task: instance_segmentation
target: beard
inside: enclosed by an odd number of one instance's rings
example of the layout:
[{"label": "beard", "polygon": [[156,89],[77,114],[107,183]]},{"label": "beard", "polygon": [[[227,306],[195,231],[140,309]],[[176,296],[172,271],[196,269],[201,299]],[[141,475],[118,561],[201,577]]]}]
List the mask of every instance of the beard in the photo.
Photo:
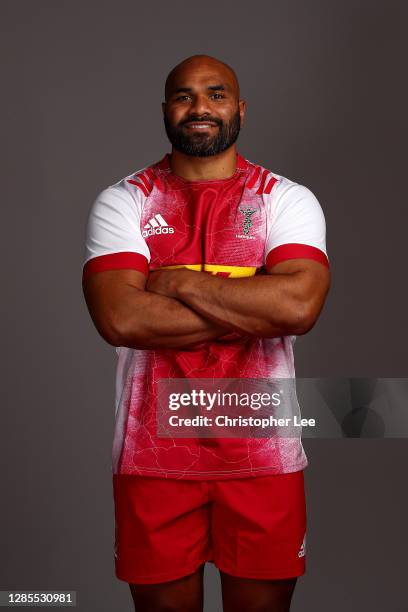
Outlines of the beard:
[{"label": "beard", "polygon": [[182,124],[192,121],[203,121],[207,120],[215,123],[218,127],[217,133],[213,136],[206,133],[194,132],[196,133],[186,133],[184,126],[177,126],[171,125],[166,115],[164,115],[164,122],[166,133],[171,144],[178,151],[187,155],[199,157],[204,157],[216,155],[227,149],[236,142],[241,128],[239,108],[235,114],[228,123],[222,122],[221,120],[209,117],[202,119],[192,116],[185,120]]}]

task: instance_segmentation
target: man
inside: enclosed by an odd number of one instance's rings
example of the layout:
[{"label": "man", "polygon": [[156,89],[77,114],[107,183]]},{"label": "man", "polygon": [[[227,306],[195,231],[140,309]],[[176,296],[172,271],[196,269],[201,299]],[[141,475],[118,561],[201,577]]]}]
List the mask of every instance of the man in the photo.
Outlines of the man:
[{"label": "man", "polygon": [[99,334],[118,350],[116,417],[113,451],[113,480],[116,528],[115,559],[117,577],[129,583],[136,610],[189,612],[203,610],[203,565],[210,560],[220,569],[224,611],[279,611],[288,611],[296,580],[305,570],[305,506],[303,472],[307,462],[300,439],[165,437],[157,436],[157,382],[163,379],[249,379],[294,378],[292,345],[295,337],[309,331],[316,321],[330,285],[323,212],[310,190],[241,157],[235,144],[244,121],[246,102],[241,100],[237,78],[230,66],[210,56],[198,55],[185,59],[170,72],[165,85],[164,124],[173,151],[151,166],[136,171],[104,190],[93,204],[88,223],[83,285],[88,308]]}]

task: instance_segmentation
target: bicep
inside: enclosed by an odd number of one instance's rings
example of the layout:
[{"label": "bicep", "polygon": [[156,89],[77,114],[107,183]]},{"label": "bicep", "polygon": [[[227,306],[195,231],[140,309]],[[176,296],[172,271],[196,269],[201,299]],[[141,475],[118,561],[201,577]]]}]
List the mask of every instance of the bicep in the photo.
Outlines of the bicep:
[{"label": "bicep", "polygon": [[97,330],[107,342],[115,346],[120,345],[118,331],[121,325],[122,311],[130,301],[136,304],[138,297],[142,300],[146,282],[146,274],[133,269],[122,269],[120,270],[107,270],[94,274],[83,281],[83,290],[88,310]]}]

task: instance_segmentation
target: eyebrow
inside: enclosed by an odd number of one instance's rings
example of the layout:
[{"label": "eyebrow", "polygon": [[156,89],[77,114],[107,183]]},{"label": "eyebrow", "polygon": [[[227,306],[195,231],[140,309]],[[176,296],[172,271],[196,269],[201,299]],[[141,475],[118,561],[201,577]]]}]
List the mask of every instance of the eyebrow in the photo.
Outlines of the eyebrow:
[{"label": "eyebrow", "polygon": [[[226,86],[222,84],[218,84],[220,85],[212,85],[207,87],[208,90],[213,91],[220,91],[218,90],[226,91]],[[173,91],[173,95],[182,92],[189,92],[189,93],[193,91],[193,89],[188,87],[182,87],[178,88]]]}]

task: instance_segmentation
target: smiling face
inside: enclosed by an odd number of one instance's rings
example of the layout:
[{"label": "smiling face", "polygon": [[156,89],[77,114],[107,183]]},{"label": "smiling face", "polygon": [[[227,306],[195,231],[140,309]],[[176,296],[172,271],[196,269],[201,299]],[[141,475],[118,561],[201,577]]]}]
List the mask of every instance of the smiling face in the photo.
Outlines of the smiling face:
[{"label": "smiling face", "polygon": [[217,155],[235,143],[241,129],[245,112],[245,102],[239,99],[239,86],[235,75],[229,67],[215,59],[205,56],[197,56],[181,63],[171,72],[166,82],[166,102],[162,104],[166,134],[175,149],[187,155],[202,157]]}]

